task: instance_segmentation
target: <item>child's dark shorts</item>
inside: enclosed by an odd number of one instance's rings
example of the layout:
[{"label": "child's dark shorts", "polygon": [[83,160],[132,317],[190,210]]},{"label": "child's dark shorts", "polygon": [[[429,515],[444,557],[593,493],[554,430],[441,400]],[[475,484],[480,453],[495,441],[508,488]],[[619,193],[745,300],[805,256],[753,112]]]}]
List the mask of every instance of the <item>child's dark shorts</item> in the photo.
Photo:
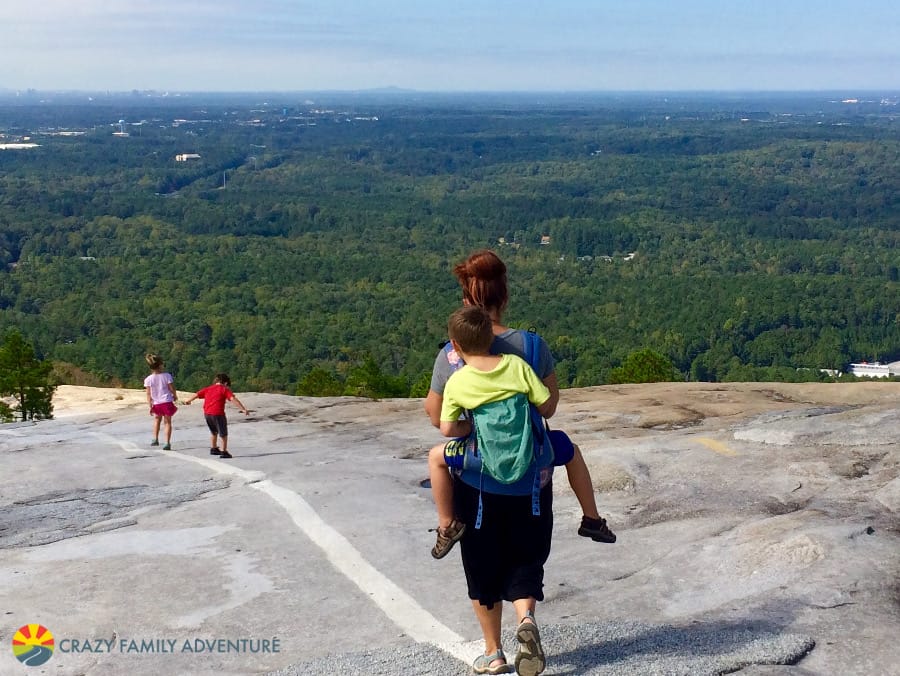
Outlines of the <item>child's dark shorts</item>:
[{"label": "child's dark shorts", "polygon": [[228,437],[227,423],[227,419],[225,415],[211,415],[207,414],[205,417],[206,422],[211,433],[223,437]]},{"label": "child's dark shorts", "polygon": [[[480,468],[480,462],[475,456],[475,435],[467,437],[453,438],[444,445],[444,461],[449,468],[458,470],[469,469],[476,469]],[[560,430],[550,430],[549,434],[554,453],[553,466],[564,466],[574,457],[574,445],[566,433]]]}]

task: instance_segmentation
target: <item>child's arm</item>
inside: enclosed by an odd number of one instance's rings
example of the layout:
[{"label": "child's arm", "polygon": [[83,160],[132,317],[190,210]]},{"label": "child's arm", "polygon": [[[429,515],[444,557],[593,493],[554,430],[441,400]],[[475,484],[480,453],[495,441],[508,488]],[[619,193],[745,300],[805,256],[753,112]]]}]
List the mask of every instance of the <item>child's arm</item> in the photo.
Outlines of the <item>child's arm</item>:
[{"label": "child's arm", "polygon": [[151,410],[151,416],[152,414],[152,410],[153,404],[151,392],[151,388],[149,386],[145,387],[145,388],[147,399],[148,404]]},{"label": "child's arm", "polygon": [[460,402],[458,402],[451,387],[448,391],[446,387],[442,401],[442,405],[439,416],[440,420],[437,426],[443,435],[449,437],[459,437],[468,436],[472,430],[471,420],[459,418],[464,413],[464,409]]},{"label": "child's arm", "polygon": [[232,400],[239,408],[241,412],[246,416],[249,412],[248,410],[234,394]]},{"label": "child's arm", "polygon": [[174,382],[169,382],[168,384],[168,388],[171,393],[172,394],[175,401],[177,401],[178,397],[176,389],[174,385]]},{"label": "child's arm", "polygon": [[197,394],[193,394],[187,399],[182,402],[182,404],[186,405],[190,405],[193,400],[197,399]]},{"label": "child's arm", "polygon": [[463,420],[450,421],[440,420],[440,430],[443,435],[447,437],[464,437],[470,435],[472,428],[471,421],[467,419],[461,419]]}]

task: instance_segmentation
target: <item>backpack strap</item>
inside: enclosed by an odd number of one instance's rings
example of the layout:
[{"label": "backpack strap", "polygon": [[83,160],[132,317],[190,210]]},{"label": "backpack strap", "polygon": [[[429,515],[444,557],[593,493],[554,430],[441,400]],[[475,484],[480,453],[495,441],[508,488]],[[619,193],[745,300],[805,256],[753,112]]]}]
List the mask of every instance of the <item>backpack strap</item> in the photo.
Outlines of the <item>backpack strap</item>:
[{"label": "backpack strap", "polygon": [[[538,458],[536,449],[540,447],[542,456],[546,455],[547,435],[546,423],[534,405],[529,404],[534,438],[534,461],[535,467],[534,480],[532,488],[532,514],[536,516],[540,515],[541,468],[553,464],[552,456],[547,463],[545,457]],[[520,331],[523,337],[525,360],[532,369],[537,373],[540,357],[540,339],[533,327],[525,331]]]}]

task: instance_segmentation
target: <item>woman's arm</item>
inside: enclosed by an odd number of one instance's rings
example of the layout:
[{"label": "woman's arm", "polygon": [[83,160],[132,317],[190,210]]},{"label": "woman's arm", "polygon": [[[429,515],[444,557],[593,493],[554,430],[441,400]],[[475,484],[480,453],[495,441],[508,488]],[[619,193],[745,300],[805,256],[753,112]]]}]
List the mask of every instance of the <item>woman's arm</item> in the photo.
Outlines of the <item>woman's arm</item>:
[{"label": "woman's arm", "polygon": [[440,428],[441,424],[440,417],[440,413],[443,401],[443,396],[434,391],[429,389],[429,390],[424,402],[424,409],[431,423],[435,427]]},{"label": "woman's arm", "polygon": [[542,380],[543,384],[550,390],[550,397],[541,405],[537,407],[540,414],[545,418],[550,418],[555,414],[559,401],[559,393],[558,380],[554,371]]}]

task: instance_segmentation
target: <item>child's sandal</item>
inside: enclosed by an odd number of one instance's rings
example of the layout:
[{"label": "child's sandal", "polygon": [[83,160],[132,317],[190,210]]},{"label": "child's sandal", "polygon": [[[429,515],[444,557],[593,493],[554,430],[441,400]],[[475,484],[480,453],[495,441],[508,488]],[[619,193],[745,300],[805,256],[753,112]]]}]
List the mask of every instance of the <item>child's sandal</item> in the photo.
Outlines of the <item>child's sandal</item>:
[{"label": "child's sandal", "polygon": [[436,559],[442,558],[448,554],[456,542],[461,539],[465,531],[466,527],[465,523],[455,519],[445,528],[440,528],[434,529],[437,533],[436,543],[431,552],[432,556]]},{"label": "child's sandal", "polygon": [[[474,674],[502,674],[513,673],[514,669],[506,662],[506,658],[502,649],[498,649],[496,652],[490,655],[481,655],[474,660],[473,667]],[[491,667],[491,663],[498,660],[503,660],[503,664],[498,665]]]}]

